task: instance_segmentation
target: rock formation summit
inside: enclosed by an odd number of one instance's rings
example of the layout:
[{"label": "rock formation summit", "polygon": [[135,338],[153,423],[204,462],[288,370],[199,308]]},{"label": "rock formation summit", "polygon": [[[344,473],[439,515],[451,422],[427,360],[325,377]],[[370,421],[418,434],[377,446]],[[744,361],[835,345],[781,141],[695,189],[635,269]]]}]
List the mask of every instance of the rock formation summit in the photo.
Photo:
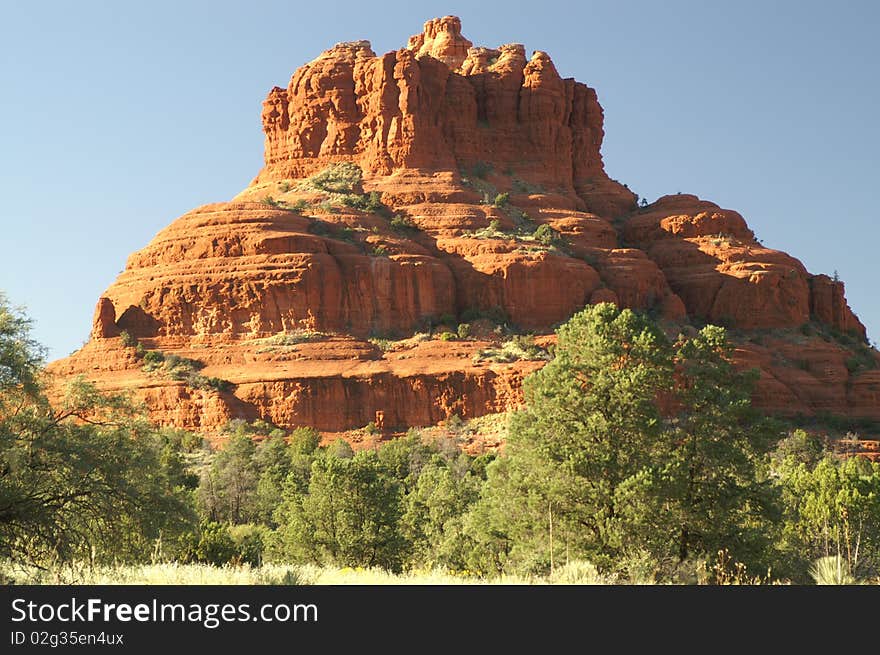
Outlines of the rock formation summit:
[{"label": "rock formation summit", "polygon": [[594,88],[560,75],[548,54],[515,43],[477,48],[463,36],[458,17],[432,19],[400,50],[376,56],[368,41],[340,43],[295,71],[287,87],[273,87],[262,106],[266,164],[248,187],[230,201],[200,207],[173,222],[127,261],[125,269],[97,302],[91,340],[78,352],[50,366],[61,379],[81,373],[107,390],[132,390],[158,422],[210,433],[233,418],[263,419],[284,427],[309,425],[325,432],[346,432],[369,424],[388,432],[507,410],[521,401],[521,380],[544,360],[503,346],[515,331],[534,333],[537,345],[551,343],[553,327],[589,303],[608,302],[654,313],[675,331],[712,321],[731,328],[738,363],[761,369],[755,402],[771,412],[812,414],[826,412],[880,419],[878,354],[866,344],[865,329],[847,305],[842,281],[809,273],[795,257],[761,245],[740,214],[691,195],[670,195],[640,206],[636,194],[607,175],[602,161],[603,113]]}]

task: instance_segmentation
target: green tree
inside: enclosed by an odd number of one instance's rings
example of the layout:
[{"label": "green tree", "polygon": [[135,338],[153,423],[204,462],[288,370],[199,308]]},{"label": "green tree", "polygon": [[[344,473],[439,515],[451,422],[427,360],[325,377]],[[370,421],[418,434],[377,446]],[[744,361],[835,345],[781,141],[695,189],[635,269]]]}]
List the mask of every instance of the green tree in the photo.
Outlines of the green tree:
[{"label": "green tree", "polygon": [[30,337],[30,321],[0,297],[0,556],[43,566],[79,559],[132,561],[146,558],[159,537],[172,541],[190,527],[193,516],[189,503],[188,480],[178,457],[164,451],[166,443],[125,395],[104,394],[82,380],[73,380],[60,402],[51,405],[42,388],[42,351]]},{"label": "green tree", "polygon": [[655,462],[657,452],[663,450],[665,428],[656,398],[672,389],[671,345],[660,330],[642,315],[604,303],[579,312],[559,329],[555,358],[525,381],[525,410],[512,415],[506,461],[497,461],[488,467],[488,479],[479,508],[480,521],[471,521],[477,541],[494,544],[495,552],[488,560],[512,569],[543,572],[565,556],[586,558],[608,566],[620,553],[628,533],[626,522],[631,518],[621,511],[631,493],[632,481]]},{"label": "green tree", "polygon": [[190,533],[183,541],[177,558],[184,563],[199,563],[220,566],[227,564],[235,558],[237,551],[236,544],[231,536],[227,525],[219,522],[211,521],[202,521],[197,531]]},{"label": "green tree", "polygon": [[478,500],[482,480],[468,470],[460,471],[440,455],[434,455],[430,462],[422,467],[404,501],[405,510],[401,520],[403,533],[409,543],[411,565],[426,567],[440,566],[460,570],[466,568],[473,545],[464,530],[464,517],[472,505]]},{"label": "green tree", "polygon": [[254,457],[256,452],[256,446],[250,434],[239,431],[231,435],[224,446],[216,455],[209,471],[203,478],[199,490],[198,497],[203,513],[212,521],[228,521],[234,524],[247,523],[258,514],[257,501],[257,488],[259,473]]},{"label": "green tree", "polygon": [[704,557],[726,549],[735,560],[753,565],[767,566],[772,526],[779,517],[774,488],[768,476],[767,455],[780,436],[781,426],[756,411],[750,403],[755,373],[737,371],[731,362],[732,349],[722,327],[706,326],[695,337],[680,340],[675,353],[676,377],[674,404],[678,409],[669,427],[669,437],[663,442],[672,447],[668,453],[663,453],[661,476],[672,485],[662,493],[673,524],[671,531],[661,530],[661,534],[675,534],[675,542],[671,549],[681,562],[694,555]]},{"label": "green tree", "polygon": [[810,563],[822,557],[839,557],[850,575],[863,578],[877,574],[880,569],[880,464],[869,462],[857,456],[843,461],[828,455],[815,464],[799,461],[793,456],[787,457],[778,468],[784,501],[783,545],[793,564],[796,578],[805,582]]},{"label": "green tree", "polygon": [[288,440],[291,464],[289,473],[282,486],[282,493],[288,493],[292,490],[299,494],[307,493],[311,475],[312,465],[316,457],[320,456],[322,452],[320,447],[321,435],[317,430],[307,427],[295,428]]},{"label": "green tree", "polygon": [[483,570],[547,571],[564,559],[586,559],[608,571],[634,551],[649,552],[658,567],[708,557],[723,549],[750,566],[767,564],[770,526],[777,506],[765,465],[767,451],[778,434],[778,427],[754,411],[750,404],[751,374],[738,373],[729,360],[730,351],[724,330],[710,325],[693,338],[671,343],[649,317],[605,303],[581,311],[559,329],[554,359],[525,381],[525,409],[512,416],[506,456],[489,465],[487,482],[466,526],[480,547],[475,551],[473,565]]},{"label": "green tree", "polygon": [[273,512],[281,501],[283,490],[284,482],[291,471],[293,462],[291,450],[283,434],[277,434],[266,439],[257,446],[253,457],[259,476],[255,492],[255,499],[254,519],[264,524],[274,527]]},{"label": "green tree", "polygon": [[403,483],[405,489],[409,489],[418,477],[422,469],[432,458],[437,450],[422,442],[421,435],[416,431],[411,431],[407,435],[384,443],[377,449],[377,457],[379,462],[388,473]]},{"label": "green tree", "polygon": [[402,510],[402,485],[380,463],[375,451],[362,451],[350,459],[327,455],[314,458],[307,493],[301,493],[296,484],[286,486],[283,502],[276,512],[283,552],[285,556],[301,561],[350,566],[375,566],[399,571],[403,564],[405,544],[398,525]]}]

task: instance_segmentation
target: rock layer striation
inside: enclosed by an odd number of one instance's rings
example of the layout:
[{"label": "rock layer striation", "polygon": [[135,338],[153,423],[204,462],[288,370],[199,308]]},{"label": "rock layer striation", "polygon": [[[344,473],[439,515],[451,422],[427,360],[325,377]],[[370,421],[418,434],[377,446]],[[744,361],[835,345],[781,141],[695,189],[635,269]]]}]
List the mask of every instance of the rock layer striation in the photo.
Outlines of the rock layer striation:
[{"label": "rock layer striation", "polygon": [[[106,389],[134,391],[158,422],[211,432],[232,418],[263,418],[285,427],[308,425],[336,433],[372,423],[386,431],[506,410],[521,402],[521,381],[540,361],[493,362],[480,356],[516,329],[550,337],[553,328],[589,303],[608,302],[655,313],[673,331],[709,321],[731,327],[738,363],[761,369],[755,402],[769,410],[785,413],[829,412],[880,419],[878,353],[866,346],[865,328],[847,305],[842,281],[811,273],[793,256],[761,245],[741,215],[691,195],[671,195],[639,207],[636,195],[607,175],[602,161],[603,111],[592,88],[560,75],[548,54],[515,43],[477,48],[462,35],[460,19],[450,16],[428,21],[406,47],[377,57],[367,40],[338,44],[296,71],[286,88],[274,87],[264,101],[265,165],[249,186],[231,201],[203,206],[176,220],[128,260],[125,269],[97,302],[90,343],[50,368],[61,378],[82,374]],[[145,350],[178,355],[203,366],[195,378],[144,370]]]}]

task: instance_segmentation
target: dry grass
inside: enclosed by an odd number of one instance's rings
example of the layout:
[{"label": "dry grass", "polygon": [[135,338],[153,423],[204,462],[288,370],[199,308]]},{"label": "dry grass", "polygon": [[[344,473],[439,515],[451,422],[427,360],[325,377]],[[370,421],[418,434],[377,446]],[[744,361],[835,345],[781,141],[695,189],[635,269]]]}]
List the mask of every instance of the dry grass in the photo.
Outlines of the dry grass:
[{"label": "dry grass", "polygon": [[67,585],[87,584],[102,585],[379,585],[479,585],[483,584],[520,585],[571,584],[603,584],[607,582],[589,565],[571,568],[552,578],[530,577],[507,575],[490,578],[481,578],[467,572],[457,573],[438,569],[395,574],[379,569],[321,567],[313,565],[287,565],[269,564],[256,568],[245,565],[217,567],[208,565],[167,563],[163,564],[97,567],[76,567],[45,571],[27,567],[0,566],[0,581],[10,584]]},{"label": "dry grass", "polygon": [[46,571],[28,567],[18,567],[6,566],[0,567],[0,580],[15,584],[44,584],[48,585],[63,584],[126,585],[279,585],[304,584],[297,566],[267,565],[257,568],[246,566],[228,566],[220,567],[198,564],[164,563],[166,564],[105,566],[93,567],[66,567]]}]

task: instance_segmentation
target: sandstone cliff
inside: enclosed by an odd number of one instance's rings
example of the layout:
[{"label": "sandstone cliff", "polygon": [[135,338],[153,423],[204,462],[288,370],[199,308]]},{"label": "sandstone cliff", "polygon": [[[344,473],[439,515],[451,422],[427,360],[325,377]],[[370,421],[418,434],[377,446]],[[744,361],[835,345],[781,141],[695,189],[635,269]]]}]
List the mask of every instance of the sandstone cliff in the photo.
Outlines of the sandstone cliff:
[{"label": "sandstone cliff", "polygon": [[[655,313],[673,330],[708,321],[731,327],[740,363],[762,369],[755,401],[769,410],[791,413],[832,412],[880,419],[878,354],[865,345],[865,329],[847,305],[842,282],[808,272],[797,259],[759,244],[741,215],[691,195],[677,194],[638,208],[635,195],[606,174],[602,160],[603,112],[593,88],[560,76],[548,54],[516,44],[474,48],[454,16],[432,20],[400,50],[377,56],[366,41],[338,44],[295,72],[286,88],[274,87],[264,102],[265,165],[250,185],[231,201],[201,207],[176,220],[128,260],[125,269],[98,302],[90,343],[50,368],[62,378],[81,373],[107,389],[133,389],[159,422],[210,432],[231,418],[264,418],[282,426],[310,425],[334,433],[373,423],[384,431],[437,423],[455,414],[466,418],[509,408],[520,402],[520,382],[542,360],[486,357],[514,329],[545,335],[585,304],[607,301]],[[192,369],[144,365],[146,351],[177,355]]]}]

